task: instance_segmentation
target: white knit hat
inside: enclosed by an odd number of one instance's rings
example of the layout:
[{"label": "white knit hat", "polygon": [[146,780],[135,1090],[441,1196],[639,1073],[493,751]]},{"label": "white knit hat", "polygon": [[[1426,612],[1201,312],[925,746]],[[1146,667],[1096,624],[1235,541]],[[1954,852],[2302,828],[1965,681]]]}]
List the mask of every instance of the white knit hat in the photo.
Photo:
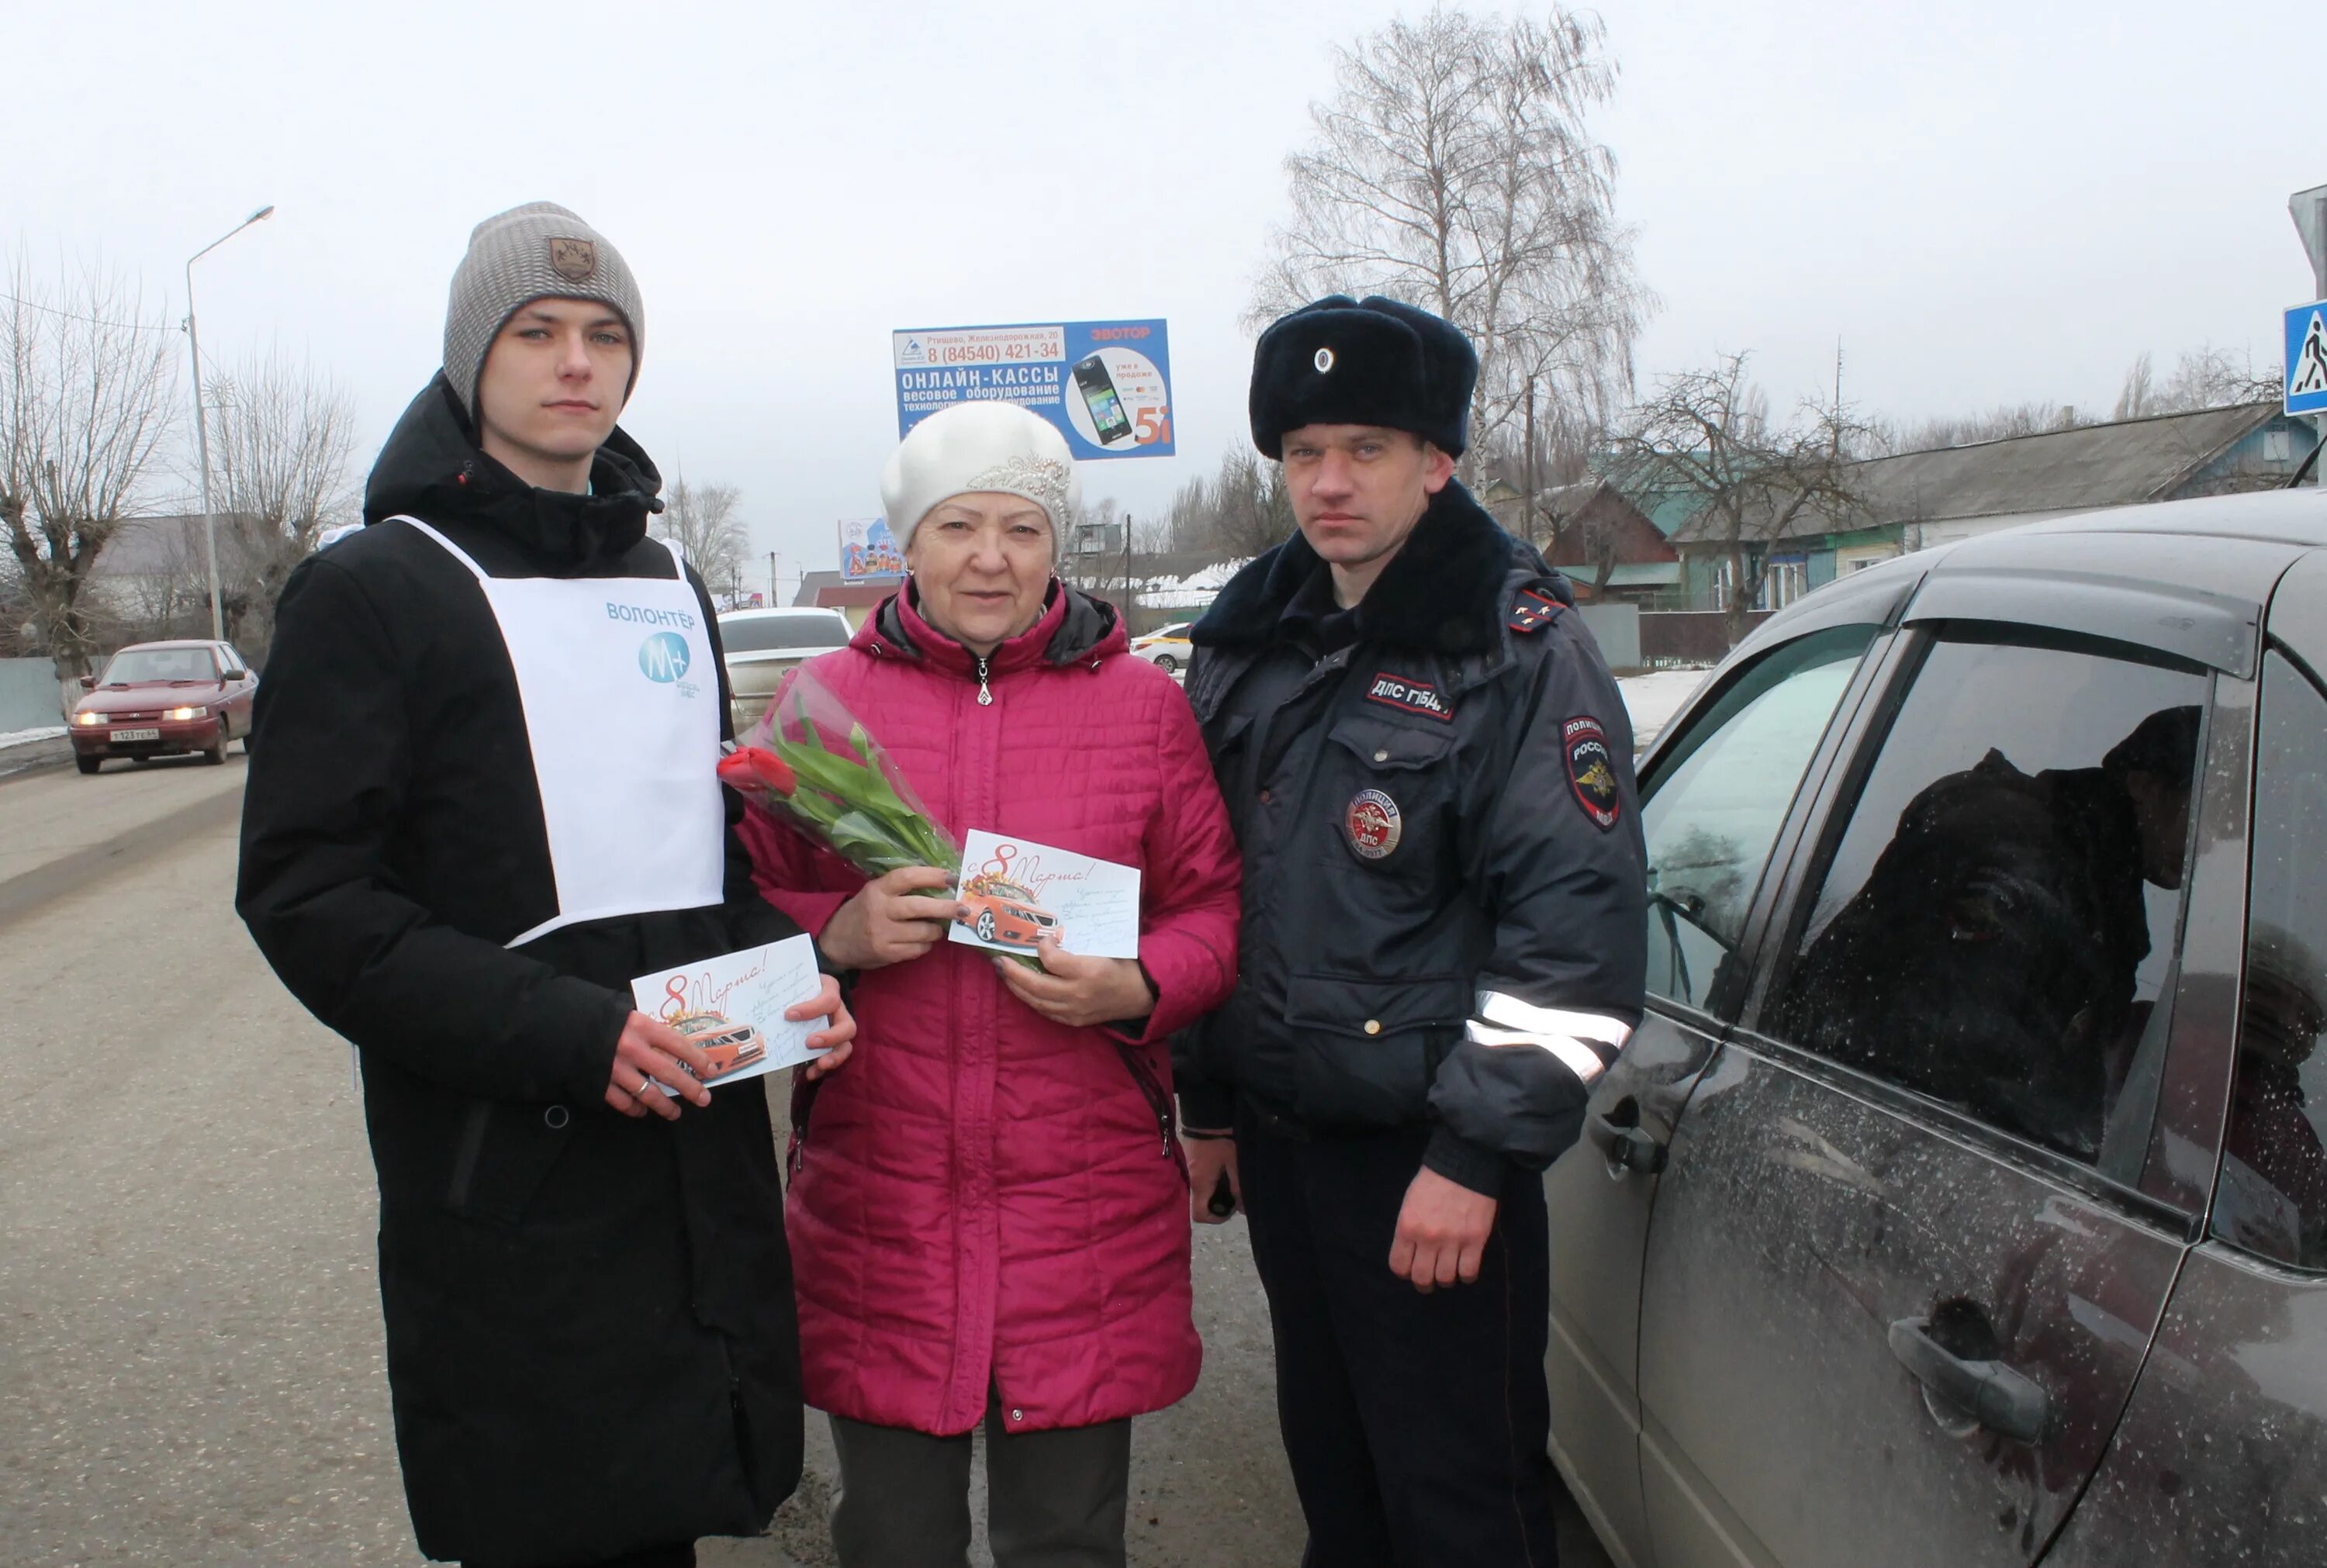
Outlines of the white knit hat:
[{"label": "white knit hat", "polygon": [[999,492],[1022,497],[1042,508],[1051,523],[1054,561],[1064,556],[1070,522],[1080,493],[1074,462],[1062,434],[1039,416],[1014,404],[984,401],[956,404],[927,417],[912,428],[884,464],[881,485],[885,518],[901,550],[908,547],[920,523],[934,507],[952,497],[973,492]]}]

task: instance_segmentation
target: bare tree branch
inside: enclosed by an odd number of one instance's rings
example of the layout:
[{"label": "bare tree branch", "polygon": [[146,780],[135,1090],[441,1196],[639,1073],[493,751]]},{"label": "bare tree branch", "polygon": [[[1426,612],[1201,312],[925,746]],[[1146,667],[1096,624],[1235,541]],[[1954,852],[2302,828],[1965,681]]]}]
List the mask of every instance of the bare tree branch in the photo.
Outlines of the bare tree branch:
[{"label": "bare tree branch", "polygon": [[1748,353],[1724,355],[1715,367],[1660,378],[1656,393],[1635,407],[1612,443],[1612,483],[1634,498],[1677,494],[1688,499],[1696,519],[1688,527],[1722,547],[1730,565],[1731,588],[1724,604],[1731,643],[1742,639],[1747,613],[1761,595],[1773,544],[1790,536],[1805,513],[1812,513],[1836,529],[1847,528],[1866,512],[1865,502],[1855,488],[1854,454],[1864,442],[1864,431],[1846,406],[1803,405],[1784,425],[1771,421],[1766,395],[1748,379]]},{"label": "bare tree branch", "polygon": [[175,345],[165,321],[147,314],[136,287],[93,266],[70,282],[53,286],[34,278],[21,257],[12,269],[5,309],[0,311],[0,523],[43,649],[54,659],[61,681],[88,673],[95,649],[94,625],[85,596],[90,573],[107,540],[140,499],[173,416]]},{"label": "bare tree branch", "polygon": [[732,595],[739,592],[743,561],[751,547],[746,524],[739,514],[742,494],[736,486],[726,484],[691,485],[681,473],[668,492],[655,529],[657,535],[678,544],[711,591]]},{"label": "bare tree branch", "polygon": [[271,640],[276,601],[293,567],[313,549],[322,531],[356,513],[356,499],[350,474],[356,416],[353,397],[341,384],[311,368],[275,356],[253,362],[233,375],[214,375],[204,390],[214,435],[211,458],[220,563],[222,610],[229,638],[246,656],[261,659]]},{"label": "bare tree branch", "polygon": [[[1395,21],[1338,55],[1336,96],[1312,107],[1314,140],[1286,161],[1292,216],[1273,237],[1249,313],[1256,326],[1325,294],[1385,294],[1442,314],[1467,333],[1480,355],[1481,375],[1472,415],[1473,452],[1493,445],[1520,412],[1531,383],[1549,417],[1596,430],[1631,388],[1632,344],[1654,300],[1635,275],[1631,235],[1613,216],[1614,157],[1585,131],[1585,117],[1612,95],[1616,73],[1599,20],[1556,8],[1545,23],[1437,9],[1420,21]],[[1467,459],[1465,476],[1476,480],[1480,462]]]}]

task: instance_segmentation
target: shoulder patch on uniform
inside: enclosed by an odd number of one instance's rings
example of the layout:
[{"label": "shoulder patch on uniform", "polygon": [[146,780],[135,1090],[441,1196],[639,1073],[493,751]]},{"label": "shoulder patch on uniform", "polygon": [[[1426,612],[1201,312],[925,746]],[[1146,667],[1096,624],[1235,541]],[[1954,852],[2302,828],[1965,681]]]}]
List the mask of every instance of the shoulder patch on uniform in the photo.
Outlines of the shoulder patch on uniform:
[{"label": "shoulder patch on uniform", "polygon": [[1533,588],[1522,588],[1515,596],[1507,624],[1510,630],[1523,633],[1536,631],[1557,619],[1567,607],[1559,601]]},{"label": "shoulder patch on uniform", "polygon": [[1367,700],[1406,712],[1420,714],[1444,723],[1453,722],[1453,703],[1431,682],[1384,671],[1377,675],[1367,694]]},{"label": "shoulder patch on uniform", "polygon": [[1621,819],[1621,801],[1612,755],[1603,727],[1597,719],[1586,714],[1567,718],[1562,728],[1563,749],[1573,795],[1588,819],[1603,833],[1613,829]]}]

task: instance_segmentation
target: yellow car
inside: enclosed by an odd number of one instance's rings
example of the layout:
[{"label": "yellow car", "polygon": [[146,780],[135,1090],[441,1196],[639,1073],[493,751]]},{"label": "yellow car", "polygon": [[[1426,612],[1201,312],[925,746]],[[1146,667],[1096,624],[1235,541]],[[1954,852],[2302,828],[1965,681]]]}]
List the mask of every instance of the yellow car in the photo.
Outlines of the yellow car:
[{"label": "yellow car", "polygon": [[1191,621],[1168,624],[1131,640],[1131,649],[1136,656],[1148,660],[1168,674],[1185,668],[1193,649],[1188,636]]}]

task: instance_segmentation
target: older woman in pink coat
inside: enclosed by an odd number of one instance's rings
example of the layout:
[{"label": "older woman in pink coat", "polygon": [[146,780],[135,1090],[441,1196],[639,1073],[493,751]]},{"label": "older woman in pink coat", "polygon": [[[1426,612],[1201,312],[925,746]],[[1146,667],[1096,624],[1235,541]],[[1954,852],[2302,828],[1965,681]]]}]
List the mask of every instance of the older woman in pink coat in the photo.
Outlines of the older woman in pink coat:
[{"label": "older woman in pink coat", "polygon": [[789,1209],[808,1401],[830,1414],[843,1475],[833,1526],[841,1563],[854,1568],[960,1568],[968,1545],[969,1432],[982,1421],[988,1431],[989,1532],[998,1563],[1121,1564],[1131,1417],[1176,1403],[1195,1383],[1201,1349],[1191,1319],[1189,1194],[1173,1127],[1168,1035],[1226,997],[1235,972],[1239,873],[1231,834],[1189,705],[1169,676],[1130,655],[1119,615],[1055,574],[1075,479],[1063,438],[1034,415],[1007,404],[968,404],[930,416],[905,438],[883,475],[888,518],[903,544],[911,579],[843,649],[807,666],[888,748],[932,815],[956,836],[977,827],[1141,868],[1143,904],[1137,960],[1082,957],[1045,946],[1041,972],[945,938],[956,909],[946,872],[915,867],[870,882],[764,817],[746,826],[764,891],[814,935],[832,966],[855,970],[859,1038],[849,1071],[803,1087],[796,1106]]}]

